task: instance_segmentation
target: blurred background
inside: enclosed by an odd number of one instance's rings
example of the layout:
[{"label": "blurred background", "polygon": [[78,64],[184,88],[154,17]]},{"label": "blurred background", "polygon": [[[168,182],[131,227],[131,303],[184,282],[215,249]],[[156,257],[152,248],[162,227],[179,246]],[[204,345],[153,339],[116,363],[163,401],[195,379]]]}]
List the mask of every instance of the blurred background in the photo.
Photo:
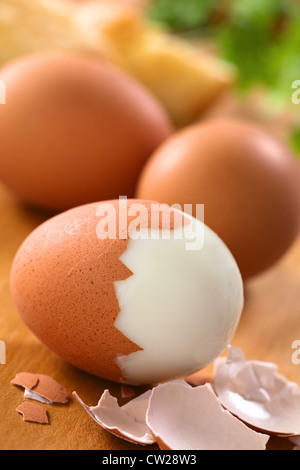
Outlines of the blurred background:
[{"label": "blurred background", "polygon": [[292,83],[300,77],[300,56],[299,52],[300,36],[300,13],[299,2],[292,0],[247,0],[243,1],[227,0],[220,2],[216,0],[154,0],[147,5],[147,14],[151,20],[164,24],[173,32],[203,46],[212,48],[216,54],[236,66],[238,72],[233,93],[227,96],[215,112],[244,114],[267,123],[287,139],[296,152],[300,153],[300,142],[299,109],[292,101]]},{"label": "blurred background", "polygon": [[[124,20],[130,9],[141,12],[147,33],[156,26],[163,29],[167,34],[183,40],[185,44],[196,46],[198,53],[207,53],[225,61],[235,67],[235,79],[218,100],[208,101],[215,106],[205,106],[205,112],[209,111],[210,115],[234,115],[250,117],[265,124],[285,138],[296,152],[300,153],[300,127],[298,106],[292,103],[292,82],[300,78],[300,57],[299,53],[300,33],[300,9],[298,0],[246,0],[242,1],[232,0],[118,0],[105,1],[101,0],[40,0],[36,1],[14,0],[2,0],[0,6],[0,62],[4,63],[16,56],[33,51],[51,48],[70,49],[83,49],[102,53],[114,62],[120,62],[120,29],[112,27],[105,30],[106,26],[115,22],[116,16],[123,16],[123,35],[127,27],[127,34],[132,34],[137,25]],[[131,63],[131,71],[139,80],[143,78],[137,64],[135,70]],[[158,76],[152,80],[152,91],[159,81],[159,69]],[[121,65],[128,68],[129,62],[129,54],[126,59]],[[139,41],[136,36],[134,47],[139,47]],[[178,55],[184,55],[183,51],[178,50]],[[203,107],[199,106],[200,115],[203,111]]]}]

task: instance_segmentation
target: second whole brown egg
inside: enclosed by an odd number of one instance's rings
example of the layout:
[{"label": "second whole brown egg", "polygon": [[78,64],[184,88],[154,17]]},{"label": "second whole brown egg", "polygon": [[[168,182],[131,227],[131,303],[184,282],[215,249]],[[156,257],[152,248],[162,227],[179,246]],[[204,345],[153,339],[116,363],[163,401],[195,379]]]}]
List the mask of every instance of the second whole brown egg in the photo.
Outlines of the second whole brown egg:
[{"label": "second whole brown egg", "polygon": [[56,212],[91,202],[126,196],[133,197],[137,180],[145,162],[158,145],[172,133],[172,127],[169,118],[160,103],[140,84],[117,68],[100,59],[81,54],[62,52],[49,52],[21,57],[5,65],[0,72],[0,80],[6,85],[6,105],[0,107],[0,140],[1,144],[0,179],[18,199],[32,206]]},{"label": "second whole brown egg", "polygon": [[154,199],[171,205],[175,204],[192,209],[195,217],[197,204],[204,204],[204,222],[218,234],[228,246],[237,261],[243,278],[248,279],[263,272],[275,264],[292,245],[299,231],[299,168],[298,163],[285,144],[255,123],[234,119],[212,119],[189,127],[180,131],[171,137],[156,150],[146,165],[138,183],[136,197]]}]

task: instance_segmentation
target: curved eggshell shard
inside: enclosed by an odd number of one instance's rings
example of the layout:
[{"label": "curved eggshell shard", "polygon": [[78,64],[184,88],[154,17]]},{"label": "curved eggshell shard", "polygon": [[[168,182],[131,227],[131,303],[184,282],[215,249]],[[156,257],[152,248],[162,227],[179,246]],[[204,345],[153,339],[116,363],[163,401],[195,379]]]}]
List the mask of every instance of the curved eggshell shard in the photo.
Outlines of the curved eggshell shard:
[{"label": "curved eggshell shard", "polygon": [[295,446],[294,445],[293,450],[300,450],[300,436],[292,436],[294,437],[289,437],[289,439]]},{"label": "curved eggshell shard", "polygon": [[209,384],[195,387],[177,381],[159,385],[152,390],[146,417],[146,421],[160,448],[164,450],[265,450],[269,436],[255,432],[222,407],[220,402]]},{"label": "curved eggshell shard", "polygon": [[223,406],[246,423],[267,433],[285,436],[300,434],[300,388],[296,383],[288,381],[284,376],[278,373],[276,364],[260,361],[247,361],[241,349],[230,345],[227,358],[222,357],[216,360],[215,365],[214,388]]},{"label": "curved eggshell shard", "polygon": [[136,395],[136,392],[134,388],[123,384],[122,386],[121,384],[121,394],[122,398],[128,398],[132,397]]},{"label": "curved eggshell shard", "polygon": [[106,430],[118,437],[133,443],[143,445],[149,445],[156,442],[145,422],[145,416],[151,391],[148,391],[136,398],[130,401],[127,405],[119,406],[116,398],[111,396],[108,390],[105,390],[96,406],[87,406],[75,391],[73,395],[89,416],[99,425]]},{"label": "curved eggshell shard", "polygon": [[[68,403],[69,399],[67,390],[63,387],[56,381],[52,378],[47,375],[43,374],[38,374],[38,382],[36,386],[29,392],[34,394],[36,400],[39,396],[46,400],[46,402],[64,404]],[[30,395],[27,394],[28,398]]]}]

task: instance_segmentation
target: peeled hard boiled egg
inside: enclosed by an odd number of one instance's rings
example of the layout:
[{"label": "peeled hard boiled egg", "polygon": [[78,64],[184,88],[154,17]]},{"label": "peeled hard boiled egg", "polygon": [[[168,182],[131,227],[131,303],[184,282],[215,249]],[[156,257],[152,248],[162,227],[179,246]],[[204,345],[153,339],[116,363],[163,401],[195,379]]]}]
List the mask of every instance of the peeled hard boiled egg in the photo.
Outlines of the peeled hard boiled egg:
[{"label": "peeled hard boiled egg", "polygon": [[136,196],[142,198],[156,199],[168,204],[190,204],[195,208],[197,204],[204,204],[204,222],[217,233],[229,248],[236,260],[244,279],[257,275],[273,265],[283,255],[293,242],[299,230],[299,167],[286,145],[254,123],[233,119],[215,119],[199,123],[173,135],[156,150],[146,164],[139,181]]},{"label": "peeled hard boiled egg", "polygon": [[11,292],[17,309],[25,322],[35,335],[51,349],[71,364],[97,376],[115,381],[133,384],[154,383],[189,375],[210,363],[228,346],[238,324],[243,306],[243,285],[238,267],[230,251],[216,234],[199,220],[178,210],[155,202],[122,198],[122,199],[84,205],[62,213],[46,221],[29,235],[16,254],[11,273]]},{"label": "peeled hard boiled egg", "polygon": [[21,200],[38,207],[56,211],[60,211],[91,202],[119,197],[119,195],[133,196],[137,179],[147,159],[159,144],[173,131],[166,113],[151,94],[118,69],[98,59],[70,53],[49,52],[20,58],[4,67],[0,72],[0,80],[6,84],[6,105],[0,107],[0,139],[1,145],[0,178]]}]

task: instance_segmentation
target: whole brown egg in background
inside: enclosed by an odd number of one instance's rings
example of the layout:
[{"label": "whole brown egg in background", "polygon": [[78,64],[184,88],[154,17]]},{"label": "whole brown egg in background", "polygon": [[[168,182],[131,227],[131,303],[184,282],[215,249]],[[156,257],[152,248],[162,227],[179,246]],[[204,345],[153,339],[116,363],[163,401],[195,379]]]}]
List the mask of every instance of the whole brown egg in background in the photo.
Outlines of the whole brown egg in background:
[{"label": "whole brown egg in background", "polygon": [[0,180],[22,201],[36,207],[53,211],[59,211],[90,202],[120,197],[119,195],[133,196],[138,176],[147,159],[160,143],[173,131],[166,113],[152,95],[139,84],[118,69],[96,58],[64,52],[50,52],[22,57],[6,65],[0,72],[0,78],[6,85],[6,105],[0,107],[0,139],[1,145]]},{"label": "whole brown egg in background", "polygon": [[299,231],[299,165],[285,144],[256,124],[235,119],[213,119],[186,128],[172,136],[157,149],[147,163],[139,180],[136,197],[156,199],[169,204],[192,204],[195,211],[195,204],[204,204],[204,220],[225,242],[236,259],[244,279],[257,275],[272,266],[290,247]]}]

